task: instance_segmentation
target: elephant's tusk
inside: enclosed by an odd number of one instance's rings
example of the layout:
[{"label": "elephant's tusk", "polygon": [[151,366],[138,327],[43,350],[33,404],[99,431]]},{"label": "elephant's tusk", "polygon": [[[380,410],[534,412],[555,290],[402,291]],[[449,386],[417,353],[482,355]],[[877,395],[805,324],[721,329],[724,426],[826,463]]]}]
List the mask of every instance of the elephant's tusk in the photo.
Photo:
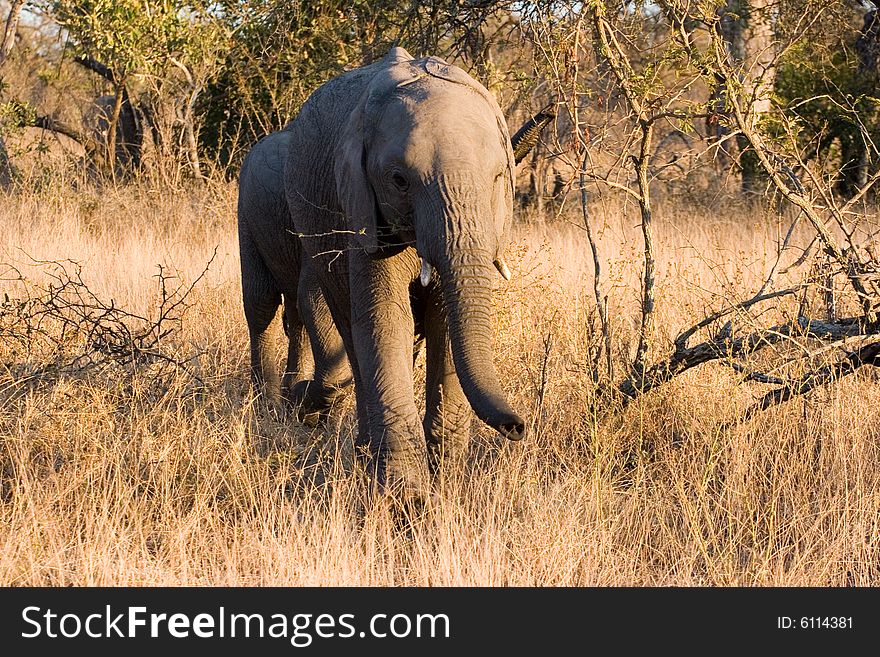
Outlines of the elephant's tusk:
[{"label": "elephant's tusk", "polygon": [[432,268],[426,259],[423,258],[420,276],[420,282],[423,287],[427,287],[430,281],[432,274]]},{"label": "elephant's tusk", "polygon": [[499,256],[493,263],[505,281],[509,281],[511,278],[511,273],[505,261]]}]

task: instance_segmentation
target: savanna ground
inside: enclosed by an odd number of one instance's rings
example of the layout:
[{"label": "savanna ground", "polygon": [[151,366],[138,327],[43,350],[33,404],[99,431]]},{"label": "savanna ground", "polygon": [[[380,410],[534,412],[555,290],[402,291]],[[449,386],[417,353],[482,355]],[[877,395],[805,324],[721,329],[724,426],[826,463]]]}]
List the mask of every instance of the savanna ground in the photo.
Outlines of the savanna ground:
[{"label": "savanna ground", "polygon": [[[132,314],[153,315],[161,298],[157,265],[162,264],[170,286],[194,282],[218,250],[206,274],[187,297],[180,324],[161,341],[161,349],[183,366],[161,362],[141,367],[57,367],[59,342],[11,340],[7,322],[0,355],[0,585],[772,585],[867,586],[880,584],[880,387],[872,367],[745,421],[742,412],[763,389],[720,364],[703,365],[618,411],[601,407],[591,375],[598,340],[591,281],[592,261],[577,210],[552,222],[519,217],[508,254],[514,279],[497,287],[496,360],[513,404],[530,419],[526,441],[508,444],[474,419],[468,464],[445,481],[437,505],[405,532],[381,504],[370,504],[352,464],[353,403],[350,396],[326,428],[305,427],[249,395],[246,329],[240,299],[234,184],[209,184],[196,191],[170,192],[139,185],[102,189],[54,184],[37,191],[5,195],[0,206],[0,262],[16,265],[35,295],[65,258],[79,262],[89,291]],[[721,204],[712,210],[665,202],[656,209],[658,328],[651,348],[657,358],[668,352],[670,337],[726,300],[744,299],[758,289],[774,259],[786,225],[775,213]],[[631,350],[637,332],[641,245],[637,209],[597,197],[590,209],[597,224],[616,351]],[[7,318],[27,287],[4,267],[0,288],[8,297]],[[69,353],[94,348],[74,331]],[[416,372],[417,391],[425,373],[421,361]]]}]

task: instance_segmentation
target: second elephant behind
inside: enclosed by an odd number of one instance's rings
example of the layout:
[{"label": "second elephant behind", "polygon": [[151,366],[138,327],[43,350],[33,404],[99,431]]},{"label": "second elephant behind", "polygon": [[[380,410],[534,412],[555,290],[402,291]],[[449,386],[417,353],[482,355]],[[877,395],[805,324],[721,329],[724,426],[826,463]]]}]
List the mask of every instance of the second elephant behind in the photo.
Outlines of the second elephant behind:
[{"label": "second elephant behind", "polygon": [[319,418],[328,411],[341,391],[351,380],[344,347],[321,292],[310,259],[304,259],[301,241],[293,224],[284,194],[283,169],[291,139],[289,130],[281,130],[260,140],[247,155],[240,173],[237,211],[243,303],[250,339],[251,380],[256,392],[262,391],[274,366],[268,329],[283,301],[283,323],[288,342],[286,360],[281,380],[281,397],[298,410],[301,418]]}]

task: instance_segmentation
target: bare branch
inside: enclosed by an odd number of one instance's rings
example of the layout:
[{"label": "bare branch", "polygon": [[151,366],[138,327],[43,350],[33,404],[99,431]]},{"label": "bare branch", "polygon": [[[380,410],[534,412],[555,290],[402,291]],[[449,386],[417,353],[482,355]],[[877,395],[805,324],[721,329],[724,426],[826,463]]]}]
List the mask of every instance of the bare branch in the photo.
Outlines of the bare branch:
[{"label": "bare branch", "polygon": [[865,329],[861,318],[850,318],[833,323],[817,321],[801,317],[796,322],[759,330],[735,339],[728,333],[686,349],[677,349],[668,359],[650,367],[640,376],[634,375],[620,384],[619,389],[624,404],[640,395],[668,382],[678,375],[698,365],[723,358],[737,358],[754,352],[762,348],[798,337],[825,340],[834,340],[865,335]]},{"label": "bare branch", "polygon": [[99,75],[111,83],[115,84],[116,80],[114,72],[109,67],[98,61],[90,57],[79,55],[74,58],[74,62]]},{"label": "bare branch", "polygon": [[853,373],[858,369],[866,365],[880,366],[880,341],[875,341],[861,347],[854,351],[850,352],[841,360],[818,369],[807,373],[797,380],[767,393],[754,405],[745,412],[744,419],[749,419],[759,412],[794,398],[808,393],[816,388],[834,381]]},{"label": "bare branch", "polygon": [[[775,152],[754,125],[753,117],[750,117],[735,93],[729,93],[727,99],[738,127],[751,146],[763,168],[781,194],[794,205],[802,210],[817,233],[824,246],[826,252],[833,256],[843,268],[853,288],[861,300],[868,321],[873,324],[877,319],[877,314],[874,308],[876,300],[866,286],[862,277],[865,267],[857,252],[850,246],[841,246],[827,227],[805,190],[794,188],[784,176],[785,170],[776,164],[785,160]],[[715,61],[714,72],[726,83],[732,82],[734,76],[727,61],[722,39],[716,27],[709,30]]]},{"label": "bare branch", "polygon": [[728,366],[735,371],[744,375],[743,381],[753,381],[761,383],[780,385],[787,385],[786,381],[780,378],[765,373],[752,371],[736,361],[719,361],[723,364]]},{"label": "bare branch", "polygon": [[49,116],[38,116],[33,123],[35,127],[61,134],[83,145],[87,144],[88,140],[82,132],[68,125]]}]

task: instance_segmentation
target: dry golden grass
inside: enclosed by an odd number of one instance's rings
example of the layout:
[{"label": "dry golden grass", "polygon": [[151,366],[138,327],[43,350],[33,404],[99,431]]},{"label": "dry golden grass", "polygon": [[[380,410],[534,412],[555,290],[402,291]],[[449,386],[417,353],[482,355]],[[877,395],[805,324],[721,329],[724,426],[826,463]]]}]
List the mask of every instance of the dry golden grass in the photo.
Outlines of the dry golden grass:
[{"label": "dry golden grass", "polygon": [[[0,585],[875,585],[880,582],[880,388],[866,371],[743,423],[736,419],[759,389],[738,384],[730,369],[704,365],[619,412],[599,415],[590,410],[596,393],[590,377],[594,330],[589,253],[582,230],[566,222],[520,226],[510,253],[515,280],[498,291],[497,361],[514,404],[530,418],[529,437],[520,444],[505,443],[475,421],[469,464],[447,480],[436,508],[408,531],[400,531],[381,505],[366,505],[360,480],[351,472],[352,401],[323,430],[301,426],[249,398],[247,372],[247,336],[239,296],[233,186],[219,185],[187,194],[128,187],[98,191],[59,189],[5,197],[0,211],[0,262],[15,263],[37,282],[46,271],[29,260],[79,260],[91,290],[134,312],[146,312],[157,302],[156,264],[174,267],[185,282],[198,276],[217,246],[219,255],[193,293],[181,330],[170,338],[178,353],[199,354],[191,374],[159,378],[150,370],[131,376],[81,374],[34,381],[19,374],[48,356],[37,349],[24,356],[0,344],[0,581]],[[774,255],[781,224],[775,217],[733,209],[719,216],[667,206],[657,212],[659,328],[651,350],[657,358],[669,348],[668,338],[710,307],[756,290]],[[603,226],[601,246],[617,350],[629,349],[636,331],[640,245],[635,211],[614,203],[596,203],[592,213]],[[0,282],[11,298],[19,287]]]}]

